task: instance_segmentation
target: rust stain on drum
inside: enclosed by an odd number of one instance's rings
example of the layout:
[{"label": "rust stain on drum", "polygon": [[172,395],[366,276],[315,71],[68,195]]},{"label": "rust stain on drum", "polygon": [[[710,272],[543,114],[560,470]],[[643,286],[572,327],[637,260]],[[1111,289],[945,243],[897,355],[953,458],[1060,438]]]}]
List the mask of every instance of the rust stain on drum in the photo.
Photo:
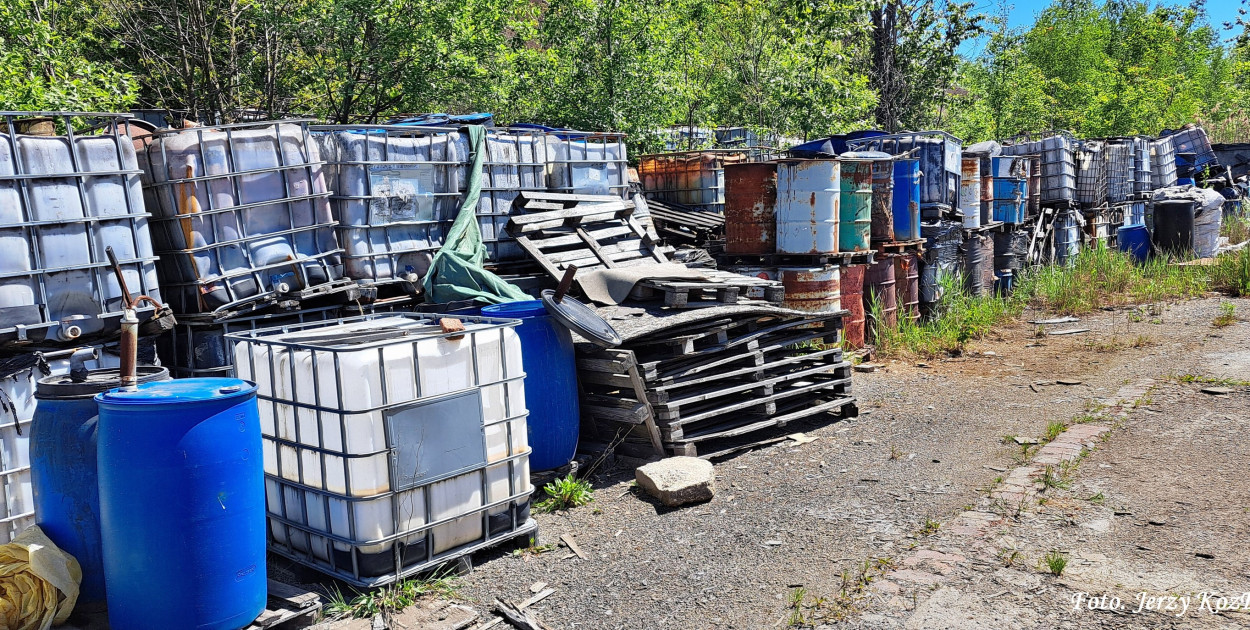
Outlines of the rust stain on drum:
[{"label": "rust stain on drum", "polygon": [[844,339],[849,346],[855,348],[862,348],[865,343],[865,313],[862,299],[865,273],[867,265],[861,264],[847,266],[842,268],[840,280],[840,289],[843,307],[850,313],[844,320]]},{"label": "rust stain on drum", "polygon": [[777,166],[775,162],[729,164],[725,165],[725,207],[726,235],[725,252],[732,254],[770,254],[776,252],[776,228]]},{"label": "rust stain on drum", "polygon": [[866,269],[863,292],[864,310],[868,311],[873,300],[878,302],[881,313],[881,321],[873,322],[872,339],[876,339],[880,326],[891,328],[897,326],[897,316],[898,306],[895,273],[895,264],[892,256],[887,256],[879,259]]},{"label": "rust stain on drum", "polygon": [[832,312],[841,310],[840,300],[839,271],[837,267],[820,267],[816,268],[783,268],[778,271],[785,290],[783,306],[790,309],[812,312]]},{"label": "rust stain on drum", "polygon": [[904,317],[914,321],[919,319],[919,267],[917,255],[910,253],[899,255],[894,259],[895,267],[896,290],[898,310],[898,317]]}]

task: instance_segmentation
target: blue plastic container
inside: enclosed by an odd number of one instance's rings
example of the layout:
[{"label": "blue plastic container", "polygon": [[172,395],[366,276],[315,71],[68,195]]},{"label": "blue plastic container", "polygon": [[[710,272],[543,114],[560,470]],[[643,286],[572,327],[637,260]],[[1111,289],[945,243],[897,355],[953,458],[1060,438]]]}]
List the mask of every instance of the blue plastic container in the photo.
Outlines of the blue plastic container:
[{"label": "blue plastic container", "polygon": [[579,410],[574,349],[570,331],[550,317],[540,300],[528,300],[482,307],[482,316],[521,319],[522,323],[516,330],[522,345],[522,364],[526,374],[524,383],[526,404],[528,409],[527,432],[532,452],[529,459],[532,471],[552,470],[568,464],[574,456],[579,436]]},{"label": "blue plastic container", "polygon": [[892,202],[895,241],[915,240],[921,238],[920,229],[920,164],[918,159],[899,159],[894,161],[893,174],[894,186]]},{"label": "blue plastic container", "polygon": [[114,390],[94,397],[99,407],[99,441],[98,448],[101,527],[110,627],[131,630],[232,630],[249,625],[264,609],[267,597],[266,556],[266,519],[261,436],[254,383],[232,378],[195,378],[143,384],[133,391]]},{"label": "blue plastic container", "polygon": [[1177,170],[1177,186],[1188,185],[1195,185],[1197,166],[1195,162],[1196,157],[1194,153],[1183,153],[1178,151],[1175,155],[1176,166]]},{"label": "blue plastic container", "polygon": [[[71,375],[51,376],[39,379],[35,392],[36,408],[31,425],[29,449],[32,487],[37,524],[58,547],[75,557],[82,570],[81,591],[75,608],[88,611],[102,609],[105,603],[105,582],[101,547],[99,495],[97,481],[97,407],[94,397],[119,385],[118,369],[101,369],[87,372],[76,381]],[[169,372],[163,367],[138,367],[138,377],[141,382],[169,380]]]},{"label": "blue plastic container", "polygon": [[1138,262],[1145,262],[1149,255],[1151,247],[1150,235],[1145,225],[1128,225],[1117,228],[1117,241],[1119,250],[1128,253]]},{"label": "blue plastic container", "polygon": [[1014,274],[1013,270],[1008,269],[1004,270],[995,270],[995,291],[996,295],[1004,297],[1009,296],[1014,289]]}]

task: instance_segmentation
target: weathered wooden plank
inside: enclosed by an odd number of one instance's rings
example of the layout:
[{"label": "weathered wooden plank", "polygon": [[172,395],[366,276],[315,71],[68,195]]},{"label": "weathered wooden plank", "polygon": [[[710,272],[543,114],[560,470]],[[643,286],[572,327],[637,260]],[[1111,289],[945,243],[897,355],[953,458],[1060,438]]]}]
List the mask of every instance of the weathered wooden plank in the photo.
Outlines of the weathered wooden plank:
[{"label": "weathered wooden plank", "polygon": [[530,242],[528,238],[523,235],[519,235],[514,237],[517,244],[547,273],[554,278],[560,278],[563,274],[562,270],[549,262],[542,252]]}]

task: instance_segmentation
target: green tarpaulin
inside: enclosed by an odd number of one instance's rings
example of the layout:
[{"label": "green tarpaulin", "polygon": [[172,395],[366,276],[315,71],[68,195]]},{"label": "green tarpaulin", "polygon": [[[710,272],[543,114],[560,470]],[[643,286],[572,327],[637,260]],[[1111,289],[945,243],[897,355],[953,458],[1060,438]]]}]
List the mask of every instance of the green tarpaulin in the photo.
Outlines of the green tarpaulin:
[{"label": "green tarpaulin", "polygon": [[533,299],[517,287],[505,281],[484,268],[487,252],[482,240],[476,213],[482,188],[485,129],[479,125],[471,125],[467,129],[472,151],[467,188],[459,211],[442,247],[436,254],[424,279],[426,301],[436,303],[471,300],[492,304]]}]

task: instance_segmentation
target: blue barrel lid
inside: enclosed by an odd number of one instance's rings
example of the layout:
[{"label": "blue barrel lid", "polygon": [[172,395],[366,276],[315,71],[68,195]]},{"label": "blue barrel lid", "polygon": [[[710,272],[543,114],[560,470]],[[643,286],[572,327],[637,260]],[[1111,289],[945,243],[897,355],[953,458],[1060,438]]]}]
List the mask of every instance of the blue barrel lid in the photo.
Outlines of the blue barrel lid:
[{"label": "blue barrel lid", "polygon": [[491,305],[482,307],[481,311],[483,316],[495,316],[520,318],[546,316],[548,313],[541,300],[523,300]]},{"label": "blue barrel lid", "polygon": [[257,389],[255,384],[245,380],[234,378],[206,378],[181,379],[139,384],[134,391],[126,391],[116,389],[97,395],[95,400],[99,403],[148,404],[190,403],[233,398],[252,395]]}]

